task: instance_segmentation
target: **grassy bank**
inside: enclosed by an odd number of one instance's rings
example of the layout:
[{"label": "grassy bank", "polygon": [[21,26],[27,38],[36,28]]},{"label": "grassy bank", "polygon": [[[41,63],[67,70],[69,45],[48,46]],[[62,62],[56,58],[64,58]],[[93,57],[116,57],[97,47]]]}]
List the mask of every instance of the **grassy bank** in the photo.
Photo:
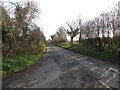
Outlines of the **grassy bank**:
[{"label": "grassy bank", "polygon": [[90,56],[100,59],[105,60],[111,60],[115,58],[116,54],[115,52],[109,52],[105,50],[101,51],[100,52],[95,49],[97,48],[88,48],[82,47],[82,48],[78,46],[80,45],[76,45],[64,44],[54,44],[56,45],[63,48],[73,51],[79,53]]},{"label": "grassy bank", "polygon": [[12,58],[5,58],[2,62],[2,77],[4,77],[8,75],[12,74],[21,70],[33,64],[38,60],[40,59],[43,54],[44,53],[41,53],[36,55],[34,54],[29,54],[18,56],[16,56]]}]

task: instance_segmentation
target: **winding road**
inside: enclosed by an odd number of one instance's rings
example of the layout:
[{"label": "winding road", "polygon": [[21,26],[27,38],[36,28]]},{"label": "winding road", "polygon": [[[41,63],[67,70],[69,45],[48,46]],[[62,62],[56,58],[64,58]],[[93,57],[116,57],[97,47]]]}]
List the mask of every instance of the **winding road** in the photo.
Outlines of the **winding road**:
[{"label": "winding road", "polygon": [[3,80],[3,88],[118,88],[118,79],[119,75],[118,66],[108,62],[105,62],[101,60],[90,57],[84,55],[69,51],[65,49],[51,45],[47,47],[47,51],[44,55],[38,62],[28,69],[11,77],[4,79]]}]

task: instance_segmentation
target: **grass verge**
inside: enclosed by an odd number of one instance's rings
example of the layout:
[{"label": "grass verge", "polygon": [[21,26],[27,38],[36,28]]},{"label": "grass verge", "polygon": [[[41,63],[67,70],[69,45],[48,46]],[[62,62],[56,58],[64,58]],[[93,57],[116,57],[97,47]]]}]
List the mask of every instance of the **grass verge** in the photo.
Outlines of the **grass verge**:
[{"label": "grass verge", "polygon": [[88,48],[82,47],[82,48],[77,45],[73,45],[67,44],[63,45],[65,44],[54,44],[56,45],[63,48],[73,51],[79,53],[90,56],[100,59],[104,60],[108,60],[108,61],[113,59],[116,55],[116,53],[109,52],[105,50],[101,51],[100,52],[95,49],[97,48]]},{"label": "grass verge", "polygon": [[44,54],[42,53],[36,55],[34,54],[30,54],[18,56],[16,56],[12,58],[5,58],[2,62],[2,77],[4,77],[8,75],[12,74],[21,70],[33,64],[38,60],[40,59],[40,57]]}]

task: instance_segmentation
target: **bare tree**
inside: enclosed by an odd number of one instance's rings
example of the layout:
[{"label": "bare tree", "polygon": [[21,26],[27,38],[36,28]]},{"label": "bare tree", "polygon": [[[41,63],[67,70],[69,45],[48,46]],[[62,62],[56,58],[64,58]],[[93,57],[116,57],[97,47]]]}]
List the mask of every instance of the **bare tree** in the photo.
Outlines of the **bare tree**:
[{"label": "bare tree", "polygon": [[67,37],[65,28],[61,26],[61,28],[60,26],[57,32],[58,37],[59,41],[62,41],[60,42],[65,41],[63,42],[67,41]]},{"label": "bare tree", "polygon": [[79,27],[78,25],[79,29],[79,43],[81,47],[82,45],[81,39],[82,37],[82,32],[83,28],[81,19],[79,19]]},{"label": "bare tree", "polygon": [[74,36],[75,38],[79,33],[79,28],[75,26],[75,27],[67,23],[67,24],[70,29],[69,31],[67,28],[67,32],[71,39],[71,43],[73,43]]},{"label": "bare tree", "polygon": [[15,13],[15,28],[19,29],[18,30],[18,34],[21,33],[24,35],[22,36],[26,36],[27,33],[29,29],[28,30],[28,26],[32,23],[33,19],[35,19],[36,18],[38,13],[39,13],[39,9],[38,11],[36,4],[35,6],[34,2],[19,3],[17,2],[15,3],[11,2],[10,1],[11,5],[15,6],[14,15]]},{"label": "bare tree", "polygon": [[95,18],[96,31],[97,38],[96,36],[97,40],[97,45],[98,47],[102,47],[102,45],[100,35],[101,31],[100,33],[101,26],[100,28],[100,18],[96,17],[98,18]]}]

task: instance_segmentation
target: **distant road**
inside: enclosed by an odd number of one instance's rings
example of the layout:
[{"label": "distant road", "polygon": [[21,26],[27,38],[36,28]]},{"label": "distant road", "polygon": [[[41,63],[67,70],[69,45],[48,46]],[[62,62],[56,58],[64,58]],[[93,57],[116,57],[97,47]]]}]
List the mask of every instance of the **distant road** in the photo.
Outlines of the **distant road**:
[{"label": "distant road", "polygon": [[40,60],[34,65],[27,70],[12,77],[3,80],[3,87],[10,88],[100,88],[109,87],[118,88],[118,77],[119,73],[117,67],[117,65],[113,65],[110,63],[105,62],[100,60],[83,55],[69,51],[65,49],[59,47],[53,46],[48,46],[47,51],[44,55],[41,60]]}]

